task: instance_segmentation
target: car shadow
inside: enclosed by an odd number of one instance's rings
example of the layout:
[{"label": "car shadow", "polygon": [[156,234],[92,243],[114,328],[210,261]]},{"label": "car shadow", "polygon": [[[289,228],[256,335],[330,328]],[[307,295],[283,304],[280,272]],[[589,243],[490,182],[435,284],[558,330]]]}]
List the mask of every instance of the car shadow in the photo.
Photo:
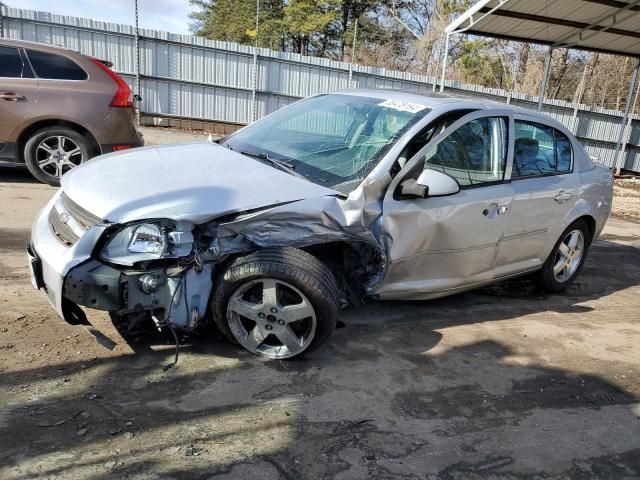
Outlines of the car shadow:
[{"label": "car shadow", "polygon": [[0,163],[0,183],[27,183],[40,184],[40,182],[32,176],[28,169],[22,164],[18,165],[9,163]]},{"label": "car shadow", "polygon": [[[6,420],[0,426],[0,461],[6,466],[4,479],[54,478],[135,478],[153,471],[157,478],[264,478],[332,478],[343,472],[350,478],[393,478],[413,471],[430,472],[434,478],[559,478],[632,478],[640,473],[640,425],[632,409],[639,396],[600,376],[558,368],[514,364],[510,359],[516,352],[510,347],[497,341],[480,341],[430,354],[416,352],[437,342],[439,335],[434,331],[415,332],[402,343],[394,335],[385,339],[374,329],[363,333],[354,351],[336,363],[331,357],[342,349],[335,348],[315,356],[313,370],[282,367],[242,353],[235,363],[210,365],[211,351],[196,349],[176,370],[165,372],[160,369],[160,353],[83,363],[77,362],[20,372],[21,383],[11,381],[12,374],[0,374],[0,386],[5,392],[25,383],[39,395],[24,404],[4,405],[0,411]],[[580,437],[580,453],[570,445]],[[375,355],[368,347],[378,341]],[[537,459],[533,471],[528,456]]]},{"label": "car shadow", "polygon": [[[420,352],[433,348],[439,341],[438,329],[450,327],[514,319],[542,313],[571,314],[579,315],[593,310],[589,303],[602,297],[640,285],[640,248],[603,239],[591,246],[585,266],[577,280],[563,293],[553,294],[542,291],[531,276],[512,279],[475,290],[447,297],[425,301],[368,301],[363,305],[350,307],[341,311],[336,331],[327,344],[323,345],[318,351],[287,362],[273,362],[274,368],[293,369],[302,373],[308,368],[313,369],[318,357],[325,350],[329,352],[327,361],[337,363],[365,354],[361,348],[349,344],[351,337],[359,338],[366,332],[376,332],[380,335],[411,335],[406,328],[429,332],[429,336],[422,340]],[[221,334],[211,327],[195,336],[180,335],[181,348],[195,352],[235,358],[246,353],[240,346],[230,344]],[[174,337],[167,332],[159,334],[149,320],[135,335],[127,335],[126,326],[113,323],[116,329],[130,348],[137,354],[151,353],[156,346],[174,346]],[[113,345],[115,341],[89,325],[92,333],[100,343]],[[372,339],[370,347],[374,356],[378,340]],[[619,241],[636,241],[635,237],[615,237]],[[393,341],[403,342],[402,337]]]},{"label": "car shadow", "polygon": [[556,326],[553,313],[575,314],[573,329],[580,333],[581,315],[593,310],[590,302],[614,293],[634,295],[626,290],[640,285],[640,249],[605,239],[593,245],[581,278],[562,295],[541,294],[528,278],[429,302],[377,302],[344,311],[341,318],[345,325],[321,348],[297,360],[285,362],[259,359],[215,336],[190,340],[177,367],[165,369],[172,357],[171,345],[157,337],[134,354],[87,362],[73,362],[0,374],[0,391],[12,394],[24,390],[30,400],[0,406],[0,464],[8,466],[2,478],[15,479],[56,476],[105,479],[134,477],[150,472],[169,478],[329,478],[342,474],[352,478],[467,478],[631,478],[640,476],[640,429],[637,386],[632,380],[640,375],[637,362],[613,368],[610,361],[600,367],[607,375],[598,375],[567,357],[561,366],[551,367],[540,358],[523,354],[537,347],[496,340],[490,333],[458,344],[444,343],[442,329],[480,324],[513,330],[513,324],[498,327],[499,322],[517,320],[525,324],[527,315],[546,321],[549,328]]}]

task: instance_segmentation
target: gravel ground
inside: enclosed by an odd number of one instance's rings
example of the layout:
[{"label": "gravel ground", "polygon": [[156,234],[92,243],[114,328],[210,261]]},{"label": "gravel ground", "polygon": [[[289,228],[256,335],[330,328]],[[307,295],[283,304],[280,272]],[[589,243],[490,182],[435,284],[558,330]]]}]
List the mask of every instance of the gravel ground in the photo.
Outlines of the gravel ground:
[{"label": "gravel ground", "polygon": [[[54,190],[33,182],[21,169],[0,169],[0,356],[0,479],[189,479],[193,478],[332,479],[396,478],[415,479],[640,479],[640,225],[611,218],[603,236],[593,247],[581,278],[564,295],[543,295],[524,280],[429,302],[378,302],[341,312],[343,324],[324,347],[298,361],[282,362],[260,360],[212,335],[186,342],[177,367],[165,370],[173,356],[173,348],[158,339],[142,344],[127,344],[103,313],[90,312],[91,327],[73,327],[61,321],[49,307],[44,295],[31,288],[23,252],[31,220]],[[158,137],[179,139],[163,129]]]}]

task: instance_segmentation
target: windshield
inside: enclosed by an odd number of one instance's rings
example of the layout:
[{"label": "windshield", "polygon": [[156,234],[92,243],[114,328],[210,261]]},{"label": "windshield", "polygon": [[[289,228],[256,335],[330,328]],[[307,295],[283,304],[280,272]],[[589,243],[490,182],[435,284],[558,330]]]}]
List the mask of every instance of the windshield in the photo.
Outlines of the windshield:
[{"label": "windshield", "polygon": [[284,161],[295,169],[296,173],[315,183],[332,188],[346,194],[355,189],[380,160],[388,150],[412,125],[429,112],[429,108],[418,104],[375,98],[335,94],[317,96],[296,103],[272,114],[226,139],[223,144],[236,151]]}]

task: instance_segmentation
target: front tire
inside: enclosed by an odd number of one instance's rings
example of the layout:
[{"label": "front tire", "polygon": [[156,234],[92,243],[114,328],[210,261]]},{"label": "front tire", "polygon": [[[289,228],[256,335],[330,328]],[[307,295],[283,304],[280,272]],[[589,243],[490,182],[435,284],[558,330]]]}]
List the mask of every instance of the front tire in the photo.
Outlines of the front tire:
[{"label": "front tire", "polygon": [[573,223],[563,232],[537,276],[538,283],[541,287],[550,292],[560,292],[566,290],[579,274],[584,265],[591,240],[591,235],[588,226],[584,220],[578,220]]},{"label": "front tire", "polygon": [[37,131],[27,140],[24,150],[24,157],[27,167],[33,176],[41,182],[54,186],[59,186],[61,175],[91,158],[92,148],[91,142],[81,133],[66,127],[47,127]]},{"label": "front tire", "polygon": [[339,290],[334,277],[329,269],[315,257],[299,249],[286,247],[261,250],[239,258],[232,262],[219,277],[216,288],[211,300],[212,313],[217,327],[231,342],[238,343],[253,354],[275,359],[291,358],[316,348],[328,339],[335,328],[338,308]]}]

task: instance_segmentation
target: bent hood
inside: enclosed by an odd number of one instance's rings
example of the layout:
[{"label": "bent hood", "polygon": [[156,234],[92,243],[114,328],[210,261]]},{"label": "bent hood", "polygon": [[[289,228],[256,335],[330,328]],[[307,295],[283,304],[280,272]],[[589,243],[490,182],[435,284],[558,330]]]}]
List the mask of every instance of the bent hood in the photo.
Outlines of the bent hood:
[{"label": "bent hood", "polygon": [[251,158],[232,151],[215,143],[205,142],[194,144],[147,147],[102,156],[74,169],[62,177],[62,188],[66,195],[83,208],[94,215],[110,222],[122,223],[135,220],[155,218],[167,218],[201,223],[219,216],[311,198],[339,194],[333,190],[294,176]]}]

